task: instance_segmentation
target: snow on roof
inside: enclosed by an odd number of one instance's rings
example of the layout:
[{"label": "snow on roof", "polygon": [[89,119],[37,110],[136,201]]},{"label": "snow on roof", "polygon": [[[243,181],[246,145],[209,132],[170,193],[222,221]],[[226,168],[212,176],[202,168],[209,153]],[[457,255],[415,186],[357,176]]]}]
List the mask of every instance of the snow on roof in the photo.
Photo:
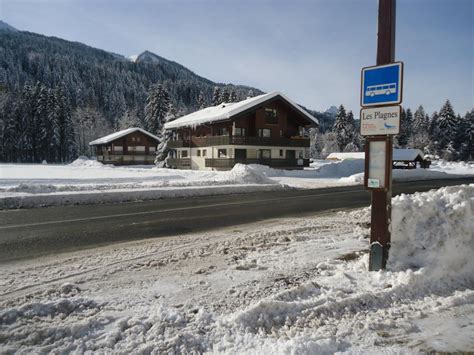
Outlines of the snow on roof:
[{"label": "snow on roof", "polygon": [[136,127],[132,127],[127,129],[113,133],[90,142],[89,145],[95,145],[106,144],[111,142],[117,139],[127,135],[134,132],[139,131],[143,133],[156,140],[160,139],[156,136],[140,128]]},{"label": "snow on roof", "polygon": [[279,92],[271,92],[269,93],[257,96],[235,103],[225,103],[203,109],[184,116],[165,124],[165,129],[171,129],[183,127],[194,127],[202,124],[225,120],[230,118],[244,111],[260,104],[277,96],[281,97],[297,110],[310,120],[312,122],[319,124],[318,120],[287,97]]},{"label": "snow on roof", "polygon": [[[417,149],[393,149],[393,161],[414,161],[419,155],[423,160],[424,156],[421,150]],[[335,159],[339,160],[354,159],[365,159],[365,152],[344,152],[342,153],[332,153],[325,159]]]},{"label": "snow on roof", "polygon": [[393,160],[398,161],[410,161],[414,160],[419,156],[423,159],[424,159],[424,155],[422,151],[418,149],[394,149],[393,152]]}]

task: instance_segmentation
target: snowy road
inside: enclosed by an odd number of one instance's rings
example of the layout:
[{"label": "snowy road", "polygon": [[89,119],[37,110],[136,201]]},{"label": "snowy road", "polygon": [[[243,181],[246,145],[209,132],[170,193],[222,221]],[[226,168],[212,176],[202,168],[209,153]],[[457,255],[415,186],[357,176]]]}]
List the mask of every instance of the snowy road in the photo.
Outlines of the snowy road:
[{"label": "snowy road", "polygon": [[[325,211],[346,209],[367,206],[371,195],[358,186],[322,189],[277,191],[269,193],[258,193],[149,201],[144,202],[80,206],[67,206],[25,210],[10,210],[0,211],[0,262],[26,257],[35,257],[68,250],[73,250],[119,242],[173,235],[213,229],[226,226],[234,226],[256,221],[285,216],[296,216]],[[474,178],[394,183],[394,196],[402,192],[411,193],[449,185],[473,183]]]},{"label": "snowy road", "polygon": [[369,209],[268,220],[250,224],[176,236],[123,243],[54,255],[3,263],[0,268],[0,353],[46,353],[183,354],[214,353],[245,354],[289,354],[378,353],[397,354],[428,352],[468,352],[474,350],[473,231],[474,184],[394,198],[392,246],[387,272],[367,272],[367,261]]}]

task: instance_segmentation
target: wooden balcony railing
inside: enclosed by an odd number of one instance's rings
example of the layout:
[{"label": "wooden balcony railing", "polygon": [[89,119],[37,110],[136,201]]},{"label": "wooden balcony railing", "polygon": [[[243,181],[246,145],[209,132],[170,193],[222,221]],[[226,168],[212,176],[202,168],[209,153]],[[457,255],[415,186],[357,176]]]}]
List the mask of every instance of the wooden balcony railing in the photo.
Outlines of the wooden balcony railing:
[{"label": "wooden balcony railing", "polygon": [[266,137],[242,136],[210,136],[206,137],[193,137],[192,140],[176,140],[168,142],[168,147],[172,149],[183,147],[200,147],[226,145],[242,145],[265,146],[303,147],[309,147],[310,143],[310,139],[306,137],[291,138],[281,137],[276,138]]},{"label": "wooden balcony railing", "polygon": [[191,159],[189,158],[180,158],[182,159],[174,158],[168,158],[167,160],[167,164],[171,167],[179,169],[190,169],[191,167]]}]

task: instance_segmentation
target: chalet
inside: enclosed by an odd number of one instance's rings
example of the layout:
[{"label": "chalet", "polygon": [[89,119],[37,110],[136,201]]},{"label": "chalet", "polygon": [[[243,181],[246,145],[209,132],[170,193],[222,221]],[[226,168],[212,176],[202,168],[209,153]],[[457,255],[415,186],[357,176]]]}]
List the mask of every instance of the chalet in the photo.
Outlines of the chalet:
[{"label": "chalet", "polygon": [[235,103],[224,103],[213,107],[209,107],[179,118],[166,124],[165,128],[172,131],[172,138],[168,145],[171,150],[171,155],[167,162],[170,167],[182,169],[219,170],[230,170],[236,163],[251,164],[260,164],[283,169],[301,169],[309,165],[309,154],[310,140],[305,134],[305,128],[319,124],[317,119],[284,95],[278,92],[272,92]]},{"label": "chalet", "polygon": [[154,164],[156,148],[159,142],[159,138],[148,132],[140,128],[133,127],[117,132],[111,134],[95,140],[88,144],[95,147],[97,160],[105,164],[123,165],[138,164]]},{"label": "chalet", "polygon": [[[423,154],[421,150],[417,149],[393,149],[393,169],[416,169],[417,164],[422,168],[429,168],[431,161],[425,159]],[[341,153],[332,153],[325,159],[332,160],[340,160],[361,159],[365,159],[365,152],[343,152]]]}]

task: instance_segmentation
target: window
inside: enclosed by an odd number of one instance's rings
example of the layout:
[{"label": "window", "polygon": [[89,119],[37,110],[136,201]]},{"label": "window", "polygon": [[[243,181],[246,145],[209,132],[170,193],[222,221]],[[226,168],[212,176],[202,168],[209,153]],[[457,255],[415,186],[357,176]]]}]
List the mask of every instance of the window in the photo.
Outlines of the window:
[{"label": "window", "polygon": [[244,128],[235,127],[234,130],[234,136],[246,136],[246,129]]},{"label": "window", "polygon": [[123,146],[114,146],[113,149],[114,151],[121,152],[123,151]]},{"label": "window", "polygon": [[145,152],[145,146],[136,146],[136,151],[139,152]]},{"label": "window", "polygon": [[267,108],[265,110],[265,122],[268,124],[278,124],[277,109]]},{"label": "window", "polygon": [[271,136],[271,130],[269,129],[260,129],[262,128],[258,129],[258,135],[259,137],[263,137],[267,138]]},{"label": "window", "polygon": [[220,127],[222,128],[218,128],[218,135],[223,136],[228,135],[228,131],[226,127]]},{"label": "window", "polygon": [[206,152],[207,154],[206,149],[203,149],[202,152],[202,156],[205,157],[206,157]]},{"label": "window", "polygon": [[284,150],[280,149],[279,152],[279,156],[282,157],[284,156]]},{"label": "window", "polygon": [[303,151],[298,151],[298,155],[299,159],[303,159],[304,155]]},{"label": "window", "polygon": [[187,158],[188,156],[188,151],[184,150],[182,151],[181,152],[181,157],[183,158]]},{"label": "window", "polygon": [[138,137],[136,138],[137,142],[141,142],[141,137]]},{"label": "window", "polygon": [[280,137],[283,137],[283,130],[280,130]]},{"label": "window", "polygon": [[149,148],[149,152],[155,152],[156,148],[154,146],[150,146]]},{"label": "window", "polygon": [[135,137],[131,137],[131,141],[134,142],[136,141],[136,138]]},{"label": "window", "polygon": [[200,157],[201,155],[201,150],[198,149],[197,152],[197,156]]},{"label": "window", "polygon": [[261,159],[270,159],[271,157],[271,150],[267,149],[260,149],[262,150],[258,150],[258,158]]},{"label": "window", "polygon": [[218,149],[218,158],[226,158],[227,156],[227,149]]}]

